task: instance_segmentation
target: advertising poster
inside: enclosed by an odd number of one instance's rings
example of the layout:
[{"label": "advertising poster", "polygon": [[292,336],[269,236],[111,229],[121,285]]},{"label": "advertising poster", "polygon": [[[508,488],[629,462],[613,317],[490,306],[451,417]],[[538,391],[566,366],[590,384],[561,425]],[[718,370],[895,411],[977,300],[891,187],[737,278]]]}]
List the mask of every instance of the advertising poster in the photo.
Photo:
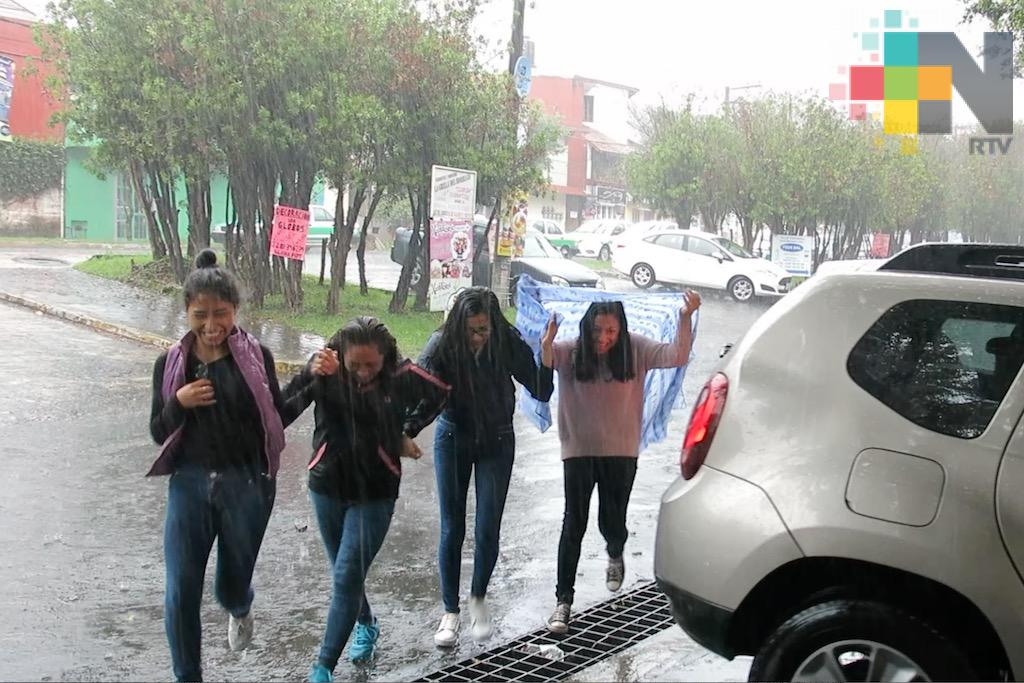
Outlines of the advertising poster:
[{"label": "advertising poster", "polygon": [[476,203],[476,172],[439,166],[433,166],[432,171],[431,198],[431,213],[429,243],[429,297],[431,311],[444,311],[451,298],[460,290],[472,285],[474,238],[473,220]]},{"label": "advertising poster", "polygon": [[308,210],[285,206],[275,205],[271,237],[271,254],[288,259],[304,261],[310,222],[310,214]]}]

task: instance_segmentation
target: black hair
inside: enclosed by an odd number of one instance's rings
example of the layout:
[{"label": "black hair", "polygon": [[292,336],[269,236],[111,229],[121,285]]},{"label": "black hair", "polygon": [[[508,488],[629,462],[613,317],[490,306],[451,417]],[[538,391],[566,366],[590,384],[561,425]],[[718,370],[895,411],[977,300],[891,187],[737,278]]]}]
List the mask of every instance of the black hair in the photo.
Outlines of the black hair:
[{"label": "black hair", "polygon": [[617,381],[624,382],[635,378],[634,360],[625,311],[622,303],[618,301],[592,302],[580,323],[580,332],[576,345],[573,361],[575,378],[579,381],[587,382],[598,379],[598,356],[595,349],[594,330],[596,318],[600,315],[609,315],[617,318],[620,326],[619,338],[607,354],[607,362],[612,378]]},{"label": "black hair", "polygon": [[482,351],[503,362],[514,338],[520,334],[503,315],[497,296],[490,289],[483,287],[471,287],[463,290],[457,294],[451,310],[441,329],[441,336],[438,346],[438,356],[442,363],[451,369],[456,371],[473,357],[467,330],[467,322],[470,317],[482,314],[487,314],[490,322],[490,332],[489,341]]},{"label": "black hair", "polygon": [[344,354],[349,347],[356,346],[371,345],[376,347],[385,359],[379,378],[384,382],[396,373],[400,357],[397,342],[385,324],[376,317],[366,316],[361,316],[351,320],[338,330],[327,343],[327,347],[337,351],[341,363],[339,371],[343,379],[347,380],[347,372],[344,365]]},{"label": "black hair", "polygon": [[240,288],[236,277],[228,270],[217,265],[217,255],[212,249],[204,249],[197,255],[193,269],[186,278],[183,287],[184,301],[186,308],[201,294],[212,295],[237,307],[241,301]]}]

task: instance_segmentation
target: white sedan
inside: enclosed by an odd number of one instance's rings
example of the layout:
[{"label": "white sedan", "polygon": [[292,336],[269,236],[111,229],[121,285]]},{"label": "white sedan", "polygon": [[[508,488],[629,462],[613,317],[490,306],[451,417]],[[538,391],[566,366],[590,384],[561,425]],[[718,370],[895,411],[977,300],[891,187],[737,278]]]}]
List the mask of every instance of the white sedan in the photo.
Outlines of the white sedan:
[{"label": "white sedan", "polygon": [[747,302],[758,296],[780,296],[789,290],[791,277],[786,271],[771,262],[758,258],[734,242],[714,234],[691,230],[658,231],[635,240],[621,240],[613,244],[613,267],[618,271],[629,276],[638,288],[647,289],[657,283],[677,284],[726,290],[736,301]]}]

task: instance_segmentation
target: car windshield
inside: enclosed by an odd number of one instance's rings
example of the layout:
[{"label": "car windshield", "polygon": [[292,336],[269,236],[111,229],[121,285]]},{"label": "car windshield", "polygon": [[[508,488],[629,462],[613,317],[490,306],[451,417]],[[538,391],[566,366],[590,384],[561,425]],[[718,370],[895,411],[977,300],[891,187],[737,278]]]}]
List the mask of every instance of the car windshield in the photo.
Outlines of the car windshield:
[{"label": "car windshield", "polygon": [[739,245],[726,238],[720,237],[716,237],[712,239],[716,244],[726,250],[731,255],[741,258],[756,258],[754,255]]},{"label": "car windshield", "polygon": [[525,240],[523,258],[562,258],[561,253],[548,242],[544,237],[537,233],[528,233]]}]

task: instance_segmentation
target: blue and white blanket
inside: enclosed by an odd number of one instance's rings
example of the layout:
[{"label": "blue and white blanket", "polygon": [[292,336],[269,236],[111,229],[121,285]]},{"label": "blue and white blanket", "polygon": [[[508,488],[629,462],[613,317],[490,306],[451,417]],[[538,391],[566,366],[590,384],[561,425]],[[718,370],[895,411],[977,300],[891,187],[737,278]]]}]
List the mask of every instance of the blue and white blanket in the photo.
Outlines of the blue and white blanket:
[{"label": "blue and white blanket", "polygon": [[[561,322],[556,341],[573,340],[579,335],[579,323],[592,302],[617,300],[623,302],[630,332],[642,335],[661,342],[672,342],[676,337],[680,309],[686,301],[681,293],[663,293],[622,294],[591,289],[560,287],[537,282],[525,274],[518,282],[516,325],[534,352],[539,354],[540,340],[552,313],[557,314]],[[673,407],[682,404],[682,386],[687,366],[674,369],[655,370],[648,373],[645,384],[645,401],[641,437],[641,451],[666,437],[668,423]],[[550,404],[539,402],[525,391],[520,393],[520,409],[544,433],[552,424]],[[694,343],[697,335],[699,312],[692,317]],[[557,385],[552,401],[557,401]],[[690,361],[695,357],[691,349]]]}]

